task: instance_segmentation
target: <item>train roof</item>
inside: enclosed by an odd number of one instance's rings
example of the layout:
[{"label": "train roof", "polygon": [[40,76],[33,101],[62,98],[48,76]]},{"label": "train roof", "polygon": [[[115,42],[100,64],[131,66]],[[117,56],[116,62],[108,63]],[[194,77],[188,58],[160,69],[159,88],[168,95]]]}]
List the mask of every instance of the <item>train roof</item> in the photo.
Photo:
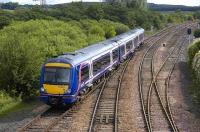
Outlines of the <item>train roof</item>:
[{"label": "train roof", "polygon": [[123,42],[123,41],[133,37],[133,36],[138,34],[144,32],[144,29],[140,28],[132,30],[130,30],[130,31],[117,36],[107,40],[100,42],[96,43],[98,44],[91,45],[87,47],[83,48],[72,53],[68,53],[61,55],[56,58],[49,59],[48,62],[61,62],[59,61],[64,60],[74,66],[95,56],[101,54],[103,52],[109,51],[109,50],[119,46],[119,44]]},{"label": "train roof", "polygon": [[138,35],[139,34],[143,33],[144,31],[144,29],[140,28],[136,28],[138,29],[130,30],[130,31],[117,36],[112,39],[119,40],[117,42],[120,44],[121,43],[129,41],[130,39]]}]

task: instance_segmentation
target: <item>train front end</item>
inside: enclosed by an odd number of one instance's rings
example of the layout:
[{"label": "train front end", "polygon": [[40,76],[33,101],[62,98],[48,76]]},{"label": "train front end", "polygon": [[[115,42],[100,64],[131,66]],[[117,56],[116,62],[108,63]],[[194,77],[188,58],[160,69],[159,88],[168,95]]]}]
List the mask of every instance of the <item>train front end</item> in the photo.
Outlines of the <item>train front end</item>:
[{"label": "train front end", "polygon": [[77,85],[76,80],[73,79],[74,76],[73,75],[75,69],[69,64],[65,63],[49,62],[51,63],[47,63],[42,66],[42,70],[40,80],[40,100],[44,102],[49,105],[63,105],[70,104],[76,101],[76,89]]}]

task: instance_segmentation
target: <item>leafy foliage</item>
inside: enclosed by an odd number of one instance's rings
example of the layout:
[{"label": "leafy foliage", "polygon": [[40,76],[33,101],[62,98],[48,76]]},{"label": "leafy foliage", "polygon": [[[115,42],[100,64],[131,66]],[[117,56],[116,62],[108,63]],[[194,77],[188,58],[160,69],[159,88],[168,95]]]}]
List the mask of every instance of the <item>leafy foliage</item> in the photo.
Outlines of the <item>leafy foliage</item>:
[{"label": "leafy foliage", "polygon": [[26,21],[34,19],[34,20],[38,19],[42,19],[51,20],[56,19],[64,21],[70,21],[75,20],[79,21],[83,19],[88,19],[97,20],[103,19],[110,20],[116,22],[122,23],[132,28],[140,26],[146,29],[151,29],[151,27],[158,29],[162,28],[165,24],[170,23],[179,23],[188,20],[192,20],[194,19],[192,14],[190,13],[183,13],[179,11],[174,12],[166,14],[163,14],[156,12],[148,10],[144,10],[143,6],[145,6],[145,0],[135,0],[137,1],[132,1],[132,2],[136,4],[137,5],[132,6],[130,0],[129,4],[125,5],[120,3],[115,2],[113,3],[89,3],[91,4],[79,2],[67,4],[65,5],[57,5],[49,7],[48,8],[47,10],[42,8],[39,6],[33,6],[30,8],[17,8],[12,12],[13,13],[9,12],[0,13],[0,16],[7,16],[7,14],[9,14],[13,16],[11,17],[6,17],[10,19],[9,20],[9,21],[14,20]]},{"label": "leafy foliage", "polygon": [[[55,21],[39,20],[33,20],[26,22],[15,22],[1,30],[0,31],[0,72],[0,87],[7,91],[10,95],[15,96],[21,95],[22,99],[26,99],[32,96],[36,93],[38,86],[38,82],[39,78],[40,68],[42,64],[46,59],[64,52],[69,52],[86,46],[90,43],[96,42],[104,39],[107,37],[111,37],[116,34],[117,26],[115,26],[120,24],[116,23],[110,21],[106,21],[112,28],[108,28],[105,32],[103,27],[102,29],[102,23],[106,20],[100,20],[100,22],[93,20],[82,20],[75,24],[54,20]],[[120,30],[122,31],[128,30],[127,26],[121,24],[125,29]],[[108,33],[110,36],[105,35]]]},{"label": "leafy foliage", "polygon": [[[191,94],[193,95],[193,99],[196,101],[198,102],[196,103],[200,103],[200,93],[199,89],[200,77],[200,52],[196,53],[198,52],[196,52],[193,58],[190,63],[192,82],[190,88]],[[200,41],[199,42],[195,43],[199,46],[199,50],[200,48],[199,43]]]},{"label": "leafy foliage", "polygon": [[194,32],[194,34],[195,38],[199,38],[200,36],[200,29],[196,29]]},{"label": "leafy foliage", "polygon": [[198,41],[192,44],[188,47],[188,57],[189,65],[191,66],[194,58],[197,52],[198,53],[200,49],[200,41]]}]

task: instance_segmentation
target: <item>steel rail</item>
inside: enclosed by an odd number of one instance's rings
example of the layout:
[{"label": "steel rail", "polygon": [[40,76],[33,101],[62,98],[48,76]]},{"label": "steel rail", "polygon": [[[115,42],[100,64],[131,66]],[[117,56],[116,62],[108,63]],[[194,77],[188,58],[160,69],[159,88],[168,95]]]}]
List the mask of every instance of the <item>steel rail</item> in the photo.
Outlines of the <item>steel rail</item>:
[{"label": "steel rail", "polygon": [[123,78],[128,65],[130,61],[130,58],[127,63],[126,63],[124,68],[122,72],[122,74],[119,78],[117,92],[116,98],[115,109],[115,116],[114,131],[117,132],[118,132],[118,111],[119,97],[120,92]]},{"label": "steel rail", "polygon": [[29,128],[29,127],[42,118],[42,115],[47,112],[47,111],[51,108],[47,107],[41,112],[42,113],[37,116],[32,120],[26,124],[21,128],[18,129],[17,132],[22,132]]},{"label": "steel rail", "polygon": [[[124,74],[129,62],[130,62],[131,58],[129,59],[124,62],[125,64],[125,66],[124,66],[121,74],[118,79],[119,80],[117,89],[116,94],[115,100],[115,104],[114,108],[115,106],[114,117],[114,121],[113,126],[114,124],[114,129],[113,131],[117,132],[118,130],[118,109],[119,97],[121,85]],[[91,120],[89,126],[88,132],[92,132],[93,131],[94,123],[95,118],[99,104],[101,98],[104,90],[106,87],[108,80],[112,77],[110,77],[106,79],[99,93],[96,101],[95,104],[92,114]]]},{"label": "steel rail", "polygon": [[[176,132],[180,131],[179,130],[176,124],[175,125],[175,121],[174,121],[172,112],[171,107],[169,102],[169,98],[168,91],[170,83],[171,77],[175,68],[177,62],[181,54],[181,50],[180,48],[178,55],[176,59],[173,63],[173,66],[170,71],[167,78],[166,77],[165,84],[165,88],[166,86],[165,90],[167,105],[167,109],[170,116],[172,122],[176,131]],[[184,40],[183,45],[185,41],[186,40]]]},{"label": "steel rail", "polygon": [[82,98],[81,100],[76,103],[68,110],[64,113],[58,118],[51,122],[48,126],[48,127],[45,128],[44,132],[48,132],[57,124],[58,124],[59,121],[63,119],[63,118],[69,114],[70,114],[70,112],[78,110],[77,109],[77,108],[84,100],[85,99],[90,95],[98,88],[103,84],[105,83],[105,80],[102,81],[93,89],[87,94],[83,97]]},{"label": "steel rail", "polygon": [[[144,54],[142,58],[142,62],[141,60],[138,73],[138,79],[139,91],[140,97],[142,108],[143,113],[145,121],[147,128],[148,131],[151,132],[152,132],[152,131],[151,122],[150,124],[149,119],[145,109],[144,96],[142,90],[142,86],[143,88],[142,83],[142,79],[143,81],[141,74],[142,76],[143,69],[142,69],[144,62],[145,58],[150,50],[151,50],[157,41],[161,40],[162,38],[166,36],[167,35],[163,35],[163,36],[158,38],[157,40],[156,38],[156,42],[152,43],[149,47]],[[165,32],[169,30],[174,26],[170,27],[168,28],[170,29],[165,29],[158,33],[157,34],[159,34],[163,32],[165,33]],[[148,43],[153,41],[155,40],[151,40],[146,43]],[[156,35],[156,34],[154,35],[155,37]]]},{"label": "steel rail", "polygon": [[[101,83],[97,84],[97,86],[93,89],[80,100],[76,103],[70,108],[65,112],[60,115],[56,118],[56,117],[46,126],[44,126],[46,127],[42,129],[44,129],[43,132],[47,132],[55,125],[64,117],[69,113],[74,110],[75,110],[78,105],[86,98],[90,95],[98,88],[102,85],[103,82],[99,82]],[[41,112],[41,114],[40,114],[33,119],[29,122],[23,126],[24,127],[18,129],[17,132],[23,132],[27,130],[32,126],[42,119],[44,117],[41,117],[45,114],[43,113],[48,113],[48,110],[52,109],[48,107],[46,109]]]},{"label": "steel rail", "polygon": [[[176,132],[176,129],[173,122],[170,117],[170,116],[164,106],[164,104],[161,98],[161,96],[158,91],[158,87],[156,82],[157,80],[157,78],[159,74],[168,60],[173,54],[173,53],[176,49],[174,48],[172,52],[168,55],[164,61],[156,74],[153,78],[153,82],[152,80],[148,94],[148,103],[147,101],[148,105],[147,104],[148,108],[148,112],[147,112],[149,116],[148,117],[149,122],[151,120],[150,118],[150,114],[151,98],[152,88],[154,87],[156,91],[156,93],[159,99],[159,101],[165,114],[165,115],[167,118],[174,132],[175,130]],[[175,45],[178,46],[178,44]],[[179,48],[180,50],[180,47]]]}]

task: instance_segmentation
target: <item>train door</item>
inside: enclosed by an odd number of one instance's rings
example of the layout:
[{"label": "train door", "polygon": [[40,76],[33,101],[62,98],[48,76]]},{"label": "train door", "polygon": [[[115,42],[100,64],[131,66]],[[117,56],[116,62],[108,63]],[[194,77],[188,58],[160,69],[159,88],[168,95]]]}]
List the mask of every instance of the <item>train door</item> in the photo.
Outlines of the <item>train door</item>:
[{"label": "train door", "polygon": [[137,35],[134,39],[134,47],[137,48],[138,46],[138,37]]},{"label": "train door", "polygon": [[142,43],[143,42],[144,34],[143,33],[139,35],[139,43]]},{"label": "train door", "polygon": [[90,77],[90,65],[88,64],[82,64],[80,68],[80,72],[78,73],[80,73],[79,77],[81,85],[82,88],[85,84],[87,84]]},{"label": "train door", "polygon": [[120,46],[120,61],[123,61],[125,58],[125,45],[121,45],[123,46]]},{"label": "train door", "polygon": [[119,51],[117,47],[116,50],[115,48],[112,52],[112,63],[118,62],[119,56],[118,58],[119,54]]},{"label": "train door", "polygon": [[130,40],[132,41],[132,45],[133,45],[132,49],[133,53],[136,48],[134,43],[134,39]]}]

